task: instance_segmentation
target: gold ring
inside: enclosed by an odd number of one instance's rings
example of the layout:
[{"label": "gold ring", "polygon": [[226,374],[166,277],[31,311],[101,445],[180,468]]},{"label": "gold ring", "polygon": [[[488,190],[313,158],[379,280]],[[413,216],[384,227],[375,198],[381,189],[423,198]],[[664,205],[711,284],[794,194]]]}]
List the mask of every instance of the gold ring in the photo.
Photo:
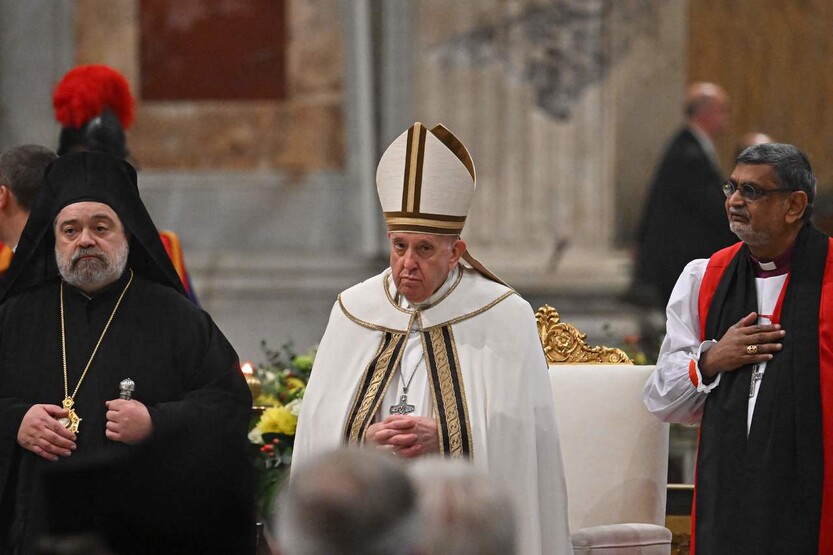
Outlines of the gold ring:
[{"label": "gold ring", "polygon": [[749,355],[753,355],[757,354],[758,350],[758,346],[753,344],[754,345],[748,345],[746,348],[746,353]]}]

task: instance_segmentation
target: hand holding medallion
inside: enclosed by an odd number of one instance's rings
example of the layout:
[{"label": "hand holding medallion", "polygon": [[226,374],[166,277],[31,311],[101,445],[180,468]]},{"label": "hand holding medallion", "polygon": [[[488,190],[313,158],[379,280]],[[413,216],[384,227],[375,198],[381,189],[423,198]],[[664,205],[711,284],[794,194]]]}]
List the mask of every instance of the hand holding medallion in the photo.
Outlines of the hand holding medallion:
[{"label": "hand holding medallion", "polygon": [[20,446],[47,460],[57,461],[59,457],[68,457],[76,447],[75,441],[76,435],[65,428],[57,419],[68,417],[68,412],[61,407],[56,405],[38,404],[31,407],[24,416],[18,430],[17,441]]}]

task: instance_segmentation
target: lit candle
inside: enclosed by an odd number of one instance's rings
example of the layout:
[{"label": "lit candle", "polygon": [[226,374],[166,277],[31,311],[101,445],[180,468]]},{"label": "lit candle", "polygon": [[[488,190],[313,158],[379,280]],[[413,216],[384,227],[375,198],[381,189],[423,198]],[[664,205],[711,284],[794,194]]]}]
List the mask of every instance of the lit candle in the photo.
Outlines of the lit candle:
[{"label": "lit candle", "polygon": [[246,362],[241,365],[241,370],[244,376],[253,398],[256,399],[259,397],[261,389],[261,383],[254,373],[254,369],[251,363]]}]

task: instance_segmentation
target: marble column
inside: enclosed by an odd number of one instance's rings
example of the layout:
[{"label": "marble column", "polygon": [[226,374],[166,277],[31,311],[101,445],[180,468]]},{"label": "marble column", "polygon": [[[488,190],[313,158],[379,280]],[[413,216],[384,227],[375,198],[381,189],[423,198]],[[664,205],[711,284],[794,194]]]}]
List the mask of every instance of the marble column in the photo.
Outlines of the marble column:
[{"label": "marble column", "polygon": [[52,89],[61,77],[72,65],[74,54],[74,14],[75,2],[71,0],[56,1],[52,0],[0,0],[0,61],[0,152],[24,143],[35,143],[56,149],[59,127],[54,119],[51,101]]},{"label": "marble column", "polygon": [[[527,287],[545,287],[555,276],[583,288],[622,287],[627,282],[628,260],[616,246],[624,224],[616,214],[625,206],[640,205],[639,195],[617,196],[617,185],[623,159],[617,151],[632,152],[631,139],[621,124],[649,114],[661,127],[650,139],[655,143],[677,119],[676,112],[653,111],[641,82],[630,90],[627,80],[639,76],[635,69],[652,62],[644,44],[674,43],[674,52],[683,52],[683,43],[667,33],[656,35],[651,29],[673,19],[667,0],[563,0],[545,3],[521,0],[449,3],[442,0],[423,0],[419,5],[415,46],[410,58],[415,67],[413,88],[416,117],[428,125],[443,121],[469,147],[478,171],[478,189],[464,236],[480,258],[512,282]],[[654,162],[626,157],[628,168],[650,166]],[[625,99],[641,94],[642,108],[635,111]],[[681,86],[681,70],[663,88]],[[660,67],[666,77],[679,68]],[[634,51],[640,59],[633,63]]]}]

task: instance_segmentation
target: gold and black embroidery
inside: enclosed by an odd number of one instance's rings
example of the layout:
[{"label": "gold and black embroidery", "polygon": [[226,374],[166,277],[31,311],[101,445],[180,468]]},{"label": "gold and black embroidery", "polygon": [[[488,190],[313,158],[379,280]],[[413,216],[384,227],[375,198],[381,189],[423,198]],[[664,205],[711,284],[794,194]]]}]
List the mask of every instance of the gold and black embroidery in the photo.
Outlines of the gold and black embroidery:
[{"label": "gold and black embroidery", "polygon": [[[471,427],[459,359],[450,325],[431,328],[422,332],[423,346],[427,364],[429,388],[434,409],[434,417],[437,423],[440,453],[453,458],[471,458],[473,454]],[[346,422],[344,433],[344,443],[362,443],[368,427],[372,424],[403,355],[406,339],[406,333],[385,332],[377,352],[365,370]]]},{"label": "gold and black embroidery", "polygon": [[472,443],[471,428],[459,360],[450,324],[423,331],[423,339],[429,372],[429,385],[435,410],[441,453],[452,458],[472,458]]},{"label": "gold and black embroidery", "polygon": [[399,364],[404,349],[406,334],[385,332],[379,349],[375,357],[371,361],[365,371],[348,417],[344,432],[344,439],[346,443],[360,443],[364,441],[366,431],[372,422],[378,410],[391,379]]}]

